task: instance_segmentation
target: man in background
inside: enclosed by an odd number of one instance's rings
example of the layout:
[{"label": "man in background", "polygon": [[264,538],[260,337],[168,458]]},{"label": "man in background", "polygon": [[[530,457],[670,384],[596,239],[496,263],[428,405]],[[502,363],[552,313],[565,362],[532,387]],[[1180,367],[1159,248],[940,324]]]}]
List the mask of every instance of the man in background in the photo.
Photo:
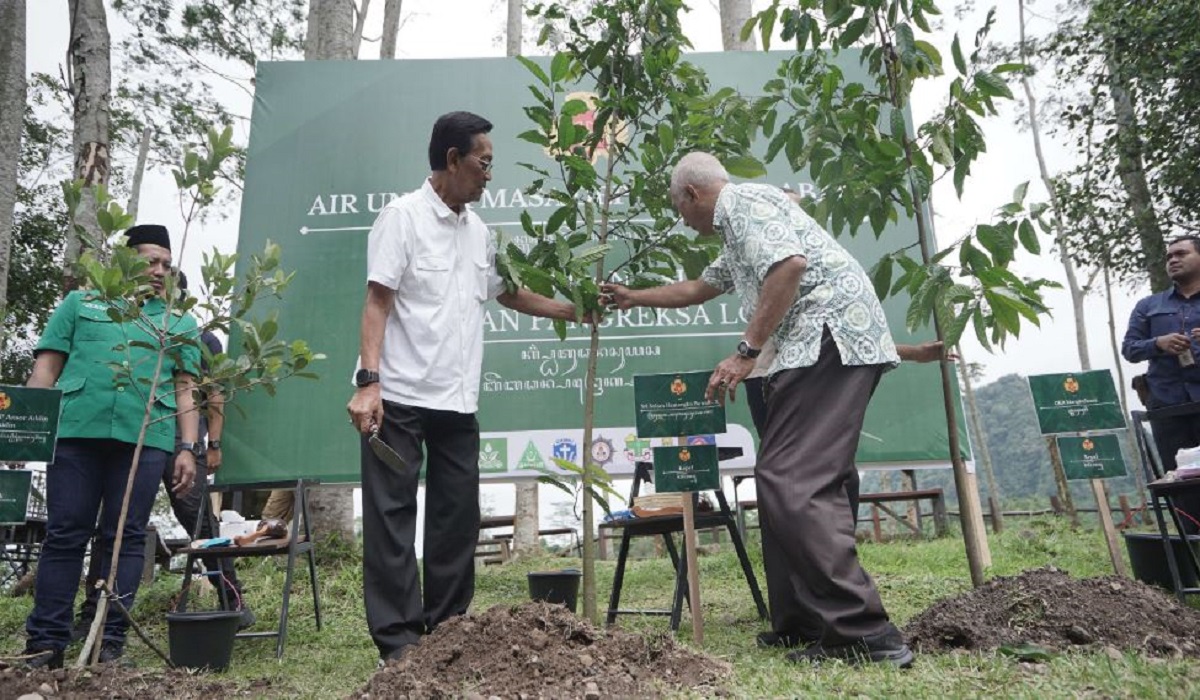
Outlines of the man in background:
[{"label": "man in background", "polygon": [[[1167,273],[1173,283],[1171,288],[1140,300],[1132,312],[1122,346],[1122,354],[1127,361],[1134,363],[1146,361],[1149,365],[1145,379],[1148,396],[1147,409],[1153,410],[1200,401],[1200,367],[1196,362],[1200,347],[1200,236],[1185,236],[1169,242],[1166,257]],[[1176,455],[1180,449],[1200,446],[1200,412],[1150,420],[1158,455],[1165,471],[1173,471],[1177,465]],[[1172,497],[1173,506],[1185,515],[1180,519],[1189,535],[1200,531],[1200,493]]]}]

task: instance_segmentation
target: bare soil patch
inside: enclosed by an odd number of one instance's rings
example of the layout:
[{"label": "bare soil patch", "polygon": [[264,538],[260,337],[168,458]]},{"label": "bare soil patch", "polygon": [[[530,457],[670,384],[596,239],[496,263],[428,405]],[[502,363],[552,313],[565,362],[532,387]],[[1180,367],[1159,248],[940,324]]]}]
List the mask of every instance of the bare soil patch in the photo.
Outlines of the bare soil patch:
[{"label": "bare soil patch", "polygon": [[1009,577],[998,577],[965,594],[941,600],[909,622],[904,631],[910,644],[925,652],[943,652],[955,650],[987,651],[1029,643],[1053,651],[1111,648],[1137,652],[1153,657],[1200,657],[1195,630],[1200,629],[1200,612],[1182,605],[1169,593],[1141,582],[1116,576],[1076,579],[1052,566]]},{"label": "bare soil patch", "polygon": [[210,700],[214,698],[245,697],[257,697],[270,694],[271,690],[266,680],[252,685],[222,679],[218,676],[181,670],[141,670],[110,664],[87,669],[30,670],[17,663],[0,661],[0,700],[12,700],[28,695],[39,696],[47,700],[91,700],[98,698],[117,700],[150,699]]},{"label": "bare soil patch", "polygon": [[533,602],[515,606],[497,605],[479,615],[470,614],[447,621],[401,659],[387,664],[353,698],[546,698],[657,697],[666,692],[687,688],[709,697],[725,694],[721,686],[731,671],[728,663],[679,647],[669,635],[646,637],[618,630],[601,630],[559,605]]}]

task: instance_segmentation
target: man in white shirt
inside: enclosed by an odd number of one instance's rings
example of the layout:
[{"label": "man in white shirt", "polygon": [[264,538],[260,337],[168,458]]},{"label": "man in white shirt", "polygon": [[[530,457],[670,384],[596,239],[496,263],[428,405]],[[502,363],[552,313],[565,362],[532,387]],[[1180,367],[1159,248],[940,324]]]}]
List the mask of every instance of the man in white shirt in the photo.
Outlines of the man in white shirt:
[{"label": "man in white shirt", "polygon": [[[465,111],[440,116],[433,128],[428,155],[432,173],[420,189],[396,199],[381,211],[369,235],[367,290],[361,323],[360,356],[355,382],[358,387],[348,406],[352,424],[364,435],[361,461],[363,494],[364,596],[369,629],[383,661],[397,658],[445,619],[466,612],[474,594],[474,549],[479,527],[479,426],[476,418],[483,349],[483,304],[494,297],[506,307],[535,316],[576,321],[575,306],[521,289],[507,291],[495,266],[496,239],[467,204],[479,200],[491,176],[493,154],[490,121]],[[414,547],[417,510],[418,469],[426,463],[426,505],[422,596]],[[408,465],[402,473],[379,461],[366,442],[374,430]]]}]

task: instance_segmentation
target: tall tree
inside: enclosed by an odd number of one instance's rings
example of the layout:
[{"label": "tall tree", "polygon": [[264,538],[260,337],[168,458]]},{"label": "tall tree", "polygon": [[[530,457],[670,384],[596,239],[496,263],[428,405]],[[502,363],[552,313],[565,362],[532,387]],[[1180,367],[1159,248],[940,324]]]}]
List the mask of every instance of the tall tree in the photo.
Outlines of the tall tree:
[{"label": "tall tree", "polygon": [[25,52],[26,48],[26,0],[13,0],[0,4],[0,326],[0,358],[7,345],[7,335],[11,329],[7,319],[8,285],[12,237],[18,185],[18,173],[26,100]]},{"label": "tall tree", "polygon": [[752,51],[756,48],[754,36],[750,35],[743,37],[742,29],[752,17],[750,0],[719,0],[719,9],[723,51]]},{"label": "tall tree", "polygon": [[402,0],[385,0],[380,55],[380,59],[394,59],[396,54],[398,35],[400,24]]},{"label": "tall tree", "polygon": [[83,183],[83,208],[78,214],[78,225],[69,232],[63,263],[63,272],[67,290],[76,287],[75,268],[83,247],[98,245],[103,237],[97,221],[95,199],[96,189],[107,187],[110,175],[110,151],[111,43],[104,0],[69,0],[70,30],[68,52],[68,84],[73,107],[74,136],[73,141],[74,177]]},{"label": "tall tree", "polygon": [[[311,0],[308,21],[308,30],[304,54],[305,60],[344,60],[356,58],[353,51],[355,33],[354,4],[345,0]],[[309,501],[309,506],[315,532],[342,539],[346,543],[354,543],[354,526],[353,489],[346,487],[326,487],[314,491]]]}]

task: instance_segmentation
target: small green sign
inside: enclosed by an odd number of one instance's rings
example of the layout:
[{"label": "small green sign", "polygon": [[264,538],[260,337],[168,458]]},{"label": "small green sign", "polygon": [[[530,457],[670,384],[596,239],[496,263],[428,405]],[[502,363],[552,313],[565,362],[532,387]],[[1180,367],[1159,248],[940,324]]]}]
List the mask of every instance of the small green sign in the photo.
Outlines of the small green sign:
[{"label": "small green sign", "polygon": [[0,525],[24,524],[26,520],[28,501],[31,489],[32,472],[28,470],[16,470],[0,469]]},{"label": "small green sign", "polygon": [[682,446],[657,447],[653,448],[654,479],[655,491],[659,493],[678,492],[689,492],[715,489],[720,487],[717,446],[712,445],[680,445]]},{"label": "small green sign", "polygon": [[636,426],[638,437],[645,438],[724,433],[726,429],[725,408],[717,402],[704,399],[707,386],[712,370],[690,372],[634,376],[634,389],[636,409]]},{"label": "small green sign", "polygon": [[479,468],[481,473],[503,473],[507,471],[507,438],[486,438],[481,441],[479,460]]},{"label": "small green sign", "polygon": [[1111,373],[1108,369],[1076,373],[1032,375],[1028,379],[1042,435],[1064,434],[1104,430],[1122,429],[1126,425]]},{"label": "small green sign", "polygon": [[1127,471],[1118,435],[1106,434],[1080,437],[1068,436],[1058,436],[1056,440],[1067,480],[1079,480],[1108,478],[1125,476]]},{"label": "small green sign", "polygon": [[0,461],[26,462],[35,461],[52,462],[54,454],[61,406],[62,392],[58,389],[45,389],[0,385]]}]

